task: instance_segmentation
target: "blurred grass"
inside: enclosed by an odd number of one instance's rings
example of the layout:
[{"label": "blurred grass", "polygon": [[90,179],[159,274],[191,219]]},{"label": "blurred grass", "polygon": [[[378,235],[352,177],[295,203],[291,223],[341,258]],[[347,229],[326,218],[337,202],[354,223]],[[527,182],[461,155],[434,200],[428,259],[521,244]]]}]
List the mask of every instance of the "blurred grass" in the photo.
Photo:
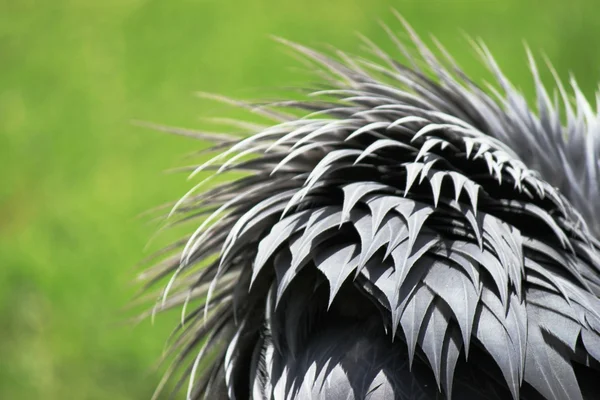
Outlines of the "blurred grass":
[{"label": "blurred grass", "polygon": [[198,116],[227,115],[228,110],[192,96],[194,90],[257,98],[266,89],[298,82],[291,67],[298,65],[267,36],[273,34],[311,45],[331,44],[354,53],[360,48],[354,32],[362,33],[391,49],[376,20],[380,19],[397,28],[389,9],[393,5],[424,35],[431,33],[438,37],[474,77],[488,77],[460,32],[484,39],[509,77],[531,96],[532,90],[522,43],[523,38],[538,55],[543,49],[564,79],[571,70],[588,96],[592,94],[600,77],[600,31],[595,0],[566,2],[557,0],[521,1],[414,0],[244,1],[210,0],[106,0],[93,2],[78,0],[0,0],[0,218],[0,399],[148,399],[161,375],[151,369],[175,320],[161,317],[153,327],[148,321],[136,327],[121,327],[122,309],[135,293],[133,265],[142,258],[142,249],[156,227],[134,218],[139,212],[182,195],[189,185],[182,176],[161,175],[163,169],[184,164],[178,157],[200,146],[191,141],[133,127],[128,123],[132,118],[191,127],[201,126]]}]

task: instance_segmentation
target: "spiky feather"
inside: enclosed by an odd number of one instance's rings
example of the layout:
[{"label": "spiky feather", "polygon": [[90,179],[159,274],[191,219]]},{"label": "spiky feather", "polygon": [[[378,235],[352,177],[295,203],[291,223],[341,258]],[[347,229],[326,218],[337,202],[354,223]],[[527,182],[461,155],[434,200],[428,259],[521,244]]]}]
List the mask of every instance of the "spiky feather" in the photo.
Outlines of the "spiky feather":
[{"label": "spiky feather", "polygon": [[[202,139],[217,141],[215,158],[194,169],[193,176],[206,170],[216,175],[238,170],[247,174],[197,194],[191,192],[176,204],[171,213],[187,220],[204,218],[197,231],[169,248],[169,256],[144,275],[152,282],[171,276],[155,310],[183,306],[182,324],[177,333],[173,369],[184,368],[183,379],[189,379],[187,398],[276,399],[301,398],[353,399],[474,398],[522,398],[575,399],[592,398],[587,387],[600,367],[600,112],[594,112],[573,80],[574,105],[558,79],[557,83],[563,106],[562,113],[542,84],[531,54],[530,61],[537,92],[537,113],[529,108],[523,96],[509,84],[484,44],[475,45],[503,90],[490,95],[471,81],[439,44],[440,62],[407,24],[417,55],[390,33],[411,66],[402,64],[365,39],[366,44],[381,63],[343,54],[339,60],[293,43],[282,41],[312,62],[322,79],[322,87],[308,92],[307,100],[262,104],[232,103],[254,110],[274,121],[270,126],[251,127],[254,132],[242,139],[211,134],[192,133]],[[188,311],[187,304],[197,298],[201,305]]]}]

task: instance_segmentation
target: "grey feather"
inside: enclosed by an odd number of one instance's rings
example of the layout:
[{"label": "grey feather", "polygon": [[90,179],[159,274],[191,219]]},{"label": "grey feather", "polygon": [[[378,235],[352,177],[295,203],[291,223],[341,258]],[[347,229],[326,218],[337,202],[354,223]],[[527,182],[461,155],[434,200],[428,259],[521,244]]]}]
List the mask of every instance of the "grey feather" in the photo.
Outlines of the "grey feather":
[{"label": "grey feather", "polygon": [[[233,126],[253,131],[246,139],[174,128],[170,132],[217,142],[207,150],[215,156],[193,168],[192,176],[213,173],[172,206],[170,226],[199,221],[196,230],[150,258],[156,265],[140,276],[149,289],[162,279],[170,279],[150,314],[182,305],[182,323],[174,334],[173,361],[162,384],[179,369],[182,376],[175,389],[189,379],[188,398],[283,399],[376,399],[507,398],[590,399],[600,373],[600,191],[600,119],[574,81],[570,82],[572,96],[557,78],[556,83],[562,106],[543,85],[532,55],[528,53],[536,94],[537,111],[529,109],[525,97],[513,87],[483,44],[474,44],[497,81],[483,90],[461,70],[448,53],[436,42],[443,56],[439,59],[404,21],[416,49],[412,50],[385,28],[409,65],[402,63],[365,38],[364,43],[377,61],[336,52],[338,59],[283,40],[314,68],[321,83],[304,91],[306,97],[288,101],[249,103],[209,96],[258,114],[272,122],[270,127],[236,121]],[[200,187],[217,174],[223,181],[199,194]]]}]

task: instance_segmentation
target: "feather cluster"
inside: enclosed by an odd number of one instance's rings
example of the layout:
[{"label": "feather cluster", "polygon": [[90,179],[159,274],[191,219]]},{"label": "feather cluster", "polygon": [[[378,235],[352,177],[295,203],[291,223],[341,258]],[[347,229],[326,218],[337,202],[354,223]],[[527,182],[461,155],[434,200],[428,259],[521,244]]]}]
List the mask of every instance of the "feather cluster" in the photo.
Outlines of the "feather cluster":
[{"label": "feather cluster", "polygon": [[[586,374],[599,372],[600,360],[600,113],[593,110],[573,81],[571,97],[557,78],[558,93],[549,96],[530,57],[537,93],[537,112],[530,109],[522,95],[510,85],[483,44],[474,45],[496,77],[500,91],[491,86],[484,91],[470,80],[438,43],[439,60],[406,24],[415,52],[389,32],[405,60],[403,65],[365,38],[369,50],[379,61],[343,54],[328,56],[296,44],[285,42],[310,62],[322,82],[302,100],[257,104],[237,103],[274,121],[270,126],[258,126],[245,138],[197,134],[218,143],[209,150],[219,153],[192,173],[211,172],[209,178],[232,170],[245,173],[200,193],[196,188],[175,205],[173,213],[185,220],[202,219],[197,231],[169,248],[169,255],[148,273],[151,281],[171,276],[154,311],[182,305],[182,323],[177,332],[173,369],[184,368],[179,385],[189,381],[187,398],[276,399],[301,398],[450,398],[459,382],[471,379],[459,371],[460,363],[473,367],[500,388],[496,395],[491,388],[477,398],[502,398],[502,389],[515,398],[584,399]],[[382,362],[381,373],[369,374],[368,360],[358,357],[349,368],[348,354],[369,342],[379,329],[388,342],[372,344],[372,354],[395,354],[396,360]],[[364,318],[365,332],[352,336],[322,322],[341,314]],[[431,377],[434,387],[407,388],[422,377]],[[192,310],[187,304],[195,299],[200,302]]]}]

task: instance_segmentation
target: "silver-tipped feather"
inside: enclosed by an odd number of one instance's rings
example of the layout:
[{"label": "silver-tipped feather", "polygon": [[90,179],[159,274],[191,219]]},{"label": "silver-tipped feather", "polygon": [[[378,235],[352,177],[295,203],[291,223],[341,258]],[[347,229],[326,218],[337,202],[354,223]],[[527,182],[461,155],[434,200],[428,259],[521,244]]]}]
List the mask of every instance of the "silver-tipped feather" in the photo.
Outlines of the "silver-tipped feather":
[{"label": "silver-tipped feather", "polygon": [[202,303],[182,317],[173,369],[185,368],[179,386],[189,377],[187,398],[318,399],[508,398],[592,399],[600,372],[600,120],[573,80],[574,105],[557,78],[565,118],[540,81],[533,57],[528,53],[537,93],[537,113],[503,75],[485,45],[476,45],[504,93],[490,96],[468,79],[439,44],[446,61],[439,61],[406,23],[419,55],[414,55],[386,28],[411,66],[402,65],[369,41],[364,42],[382,64],[341,53],[338,60],[293,43],[283,41],[308,59],[325,79],[305,100],[256,106],[231,101],[273,119],[274,123],[242,140],[193,132],[195,138],[216,140],[222,153],[196,169],[193,175],[216,163],[216,174],[239,170],[251,173],[197,195],[190,192],[171,211],[188,219],[208,216],[186,243],[172,247],[181,255],[158,263],[150,279],[171,276],[157,309],[186,306],[194,298]]}]

